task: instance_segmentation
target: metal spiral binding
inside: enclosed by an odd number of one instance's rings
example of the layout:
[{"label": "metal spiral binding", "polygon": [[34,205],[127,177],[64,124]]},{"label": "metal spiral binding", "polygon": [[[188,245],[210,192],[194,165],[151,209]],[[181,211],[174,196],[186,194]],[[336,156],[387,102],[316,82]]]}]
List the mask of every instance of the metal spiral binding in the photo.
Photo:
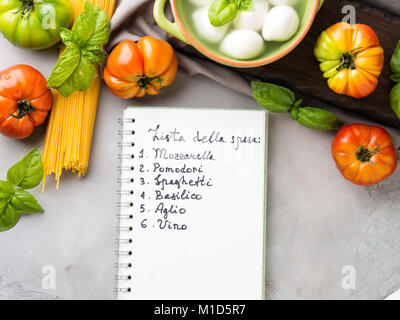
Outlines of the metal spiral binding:
[{"label": "metal spiral binding", "polygon": [[[117,272],[114,278],[118,283],[118,284],[114,291],[119,294],[123,293],[124,294],[132,293],[132,288],[129,286],[121,286],[121,281],[129,281],[133,279],[132,272],[133,264],[131,260],[132,252],[131,250],[125,250],[126,246],[133,244],[133,227],[129,221],[133,219],[133,213],[128,209],[133,207],[133,203],[129,198],[124,200],[124,197],[134,196],[134,192],[129,185],[133,185],[135,181],[133,177],[128,177],[122,173],[127,172],[132,172],[135,170],[134,166],[127,166],[122,163],[117,169],[124,177],[117,178],[117,182],[120,187],[116,193],[121,199],[117,203],[117,207],[120,209],[126,209],[116,215],[119,223],[115,230],[118,234],[115,241],[119,248],[114,252],[119,260],[122,256],[124,259],[118,261],[115,265]],[[128,130],[126,125],[132,125],[137,121],[133,118],[120,118],[118,121],[119,125],[124,126],[118,131],[118,135],[124,138],[128,136],[130,141],[135,134],[135,129]],[[122,152],[118,156],[118,160],[122,162],[135,159],[135,156],[133,152],[125,153]],[[118,148],[122,149],[129,148],[135,148],[135,143],[131,141],[118,142]],[[125,261],[128,257],[129,261]],[[121,221],[126,221],[125,223]]]},{"label": "metal spiral binding", "polygon": [[131,227],[122,227],[118,226],[116,229],[116,230],[118,233],[123,232],[129,232],[133,231],[133,228]]},{"label": "metal spiral binding", "polygon": [[118,160],[127,160],[134,159],[134,154],[118,154]]},{"label": "metal spiral binding", "polygon": [[133,219],[133,215],[131,214],[132,215],[128,215],[118,214],[117,217],[118,220],[129,220]]},{"label": "metal spiral binding", "polygon": [[123,190],[119,189],[121,190],[117,190],[117,193],[116,191],[117,196],[121,196],[123,195],[127,196],[135,194],[134,193],[134,191],[132,190]]},{"label": "metal spiral binding", "polygon": [[129,251],[116,251],[116,255],[121,256],[130,256],[132,255],[132,251],[128,250]]},{"label": "metal spiral binding", "polygon": [[130,287],[126,288],[115,288],[114,292],[119,293],[131,293],[132,291]]},{"label": "metal spiral binding", "polygon": [[116,243],[119,244],[130,244],[134,241],[130,238],[128,239],[116,239]]},{"label": "metal spiral binding", "polygon": [[135,130],[119,130],[118,133],[120,136],[131,135],[135,135]]},{"label": "metal spiral binding", "polygon": [[117,182],[119,185],[122,184],[134,183],[134,178],[119,178],[118,177]]},{"label": "metal spiral binding", "polygon": [[123,268],[128,269],[132,268],[132,263],[115,263],[114,267],[118,269]]},{"label": "metal spiral binding", "polygon": [[132,276],[130,275],[126,275],[122,276],[116,276],[115,275],[114,280],[131,280],[132,278]]},{"label": "metal spiral binding", "polygon": [[133,142],[128,142],[122,143],[124,142],[118,142],[118,146],[119,148],[126,147],[134,147],[135,145],[135,143]]},{"label": "metal spiral binding", "polygon": [[117,202],[118,209],[119,208],[126,208],[133,207],[134,203],[133,205],[133,202]]},{"label": "metal spiral binding", "polygon": [[119,118],[118,120],[118,124],[123,125],[121,124],[134,123],[136,122],[136,119],[134,118]]},{"label": "metal spiral binding", "polygon": [[117,168],[119,172],[126,171],[134,171],[134,166],[118,166]]}]

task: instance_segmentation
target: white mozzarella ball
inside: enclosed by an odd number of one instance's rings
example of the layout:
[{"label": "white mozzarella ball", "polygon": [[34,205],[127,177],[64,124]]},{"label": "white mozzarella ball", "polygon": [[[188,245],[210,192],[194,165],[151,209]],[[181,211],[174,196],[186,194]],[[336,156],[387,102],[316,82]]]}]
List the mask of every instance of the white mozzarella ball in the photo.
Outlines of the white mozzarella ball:
[{"label": "white mozzarella ball", "polygon": [[252,30],[248,29],[240,29],[232,32],[226,36],[221,45],[221,50],[227,55],[234,58],[242,60],[247,60],[255,58],[261,54],[263,50],[264,46],[264,42],[260,34]]},{"label": "white mozzarella ball", "polygon": [[196,30],[199,37],[206,41],[213,43],[217,43],[222,41],[228,30],[230,26],[230,23],[220,27],[214,27],[211,23],[208,15],[209,7],[205,7],[194,12],[192,17],[194,24]]},{"label": "white mozzarella ball", "polygon": [[297,4],[298,0],[270,0],[270,3],[275,6],[282,5],[287,5],[292,6]]},{"label": "white mozzarella ball", "polygon": [[286,41],[292,38],[299,29],[300,21],[299,17],[297,13],[292,7],[284,5],[280,5],[282,6],[277,6],[271,9],[268,13],[265,20],[262,33],[265,40],[268,41]]},{"label": "white mozzarella ball", "polygon": [[237,17],[234,21],[234,24],[237,29],[250,29],[258,32],[261,31],[264,21],[269,9],[269,5],[267,0],[253,0],[253,11],[240,11]]},{"label": "white mozzarella ball", "polygon": [[201,7],[209,5],[214,1],[212,0],[190,0],[191,3],[199,7]]}]

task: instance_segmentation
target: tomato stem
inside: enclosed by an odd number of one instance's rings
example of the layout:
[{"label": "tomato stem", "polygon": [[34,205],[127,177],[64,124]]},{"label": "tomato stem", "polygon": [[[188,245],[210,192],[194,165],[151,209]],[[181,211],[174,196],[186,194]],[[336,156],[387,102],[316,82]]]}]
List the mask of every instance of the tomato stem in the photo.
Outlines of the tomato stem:
[{"label": "tomato stem", "polygon": [[35,112],[36,110],[32,105],[27,99],[23,99],[23,100],[18,101],[17,106],[18,115],[10,114],[9,115],[17,119],[22,119],[20,118],[24,117],[27,113],[30,121],[31,119],[31,112]]},{"label": "tomato stem", "polygon": [[342,54],[341,61],[341,63],[337,69],[337,71],[341,71],[343,69],[348,69],[355,70],[356,68],[354,61],[359,53],[363,50],[362,49],[360,46],[360,48],[356,48],[347,53]]},{"label": "tomato stem", "polygon": [[375,164],[375,163],[371,161],[372,157],[376,154],[380,152],[380,145],[377,145],[374,150],[370,150],[366,147],[362,146],[360,146],[356,152],[356,156],[358,161],[365,162],[369,162],[373,164]]},{"label": "tomato stem", "polygon": [[161,87],[162,82],[160,77],[152,77],[140,76],[137,78],[138,86],[142,89],[146,89],[149,85],[153,87],[157,92],[159,90],[154,86],[152,82],[155,80],[158,80],[160,87]]},{"label": "tomato stem", "polygon": [[16,14],[21,14],[21,18],[28,18],[29,14],[34,10],[35,2],[35,0],[18,0],[21,2],[21,6],[18,10],[13,13]]}]

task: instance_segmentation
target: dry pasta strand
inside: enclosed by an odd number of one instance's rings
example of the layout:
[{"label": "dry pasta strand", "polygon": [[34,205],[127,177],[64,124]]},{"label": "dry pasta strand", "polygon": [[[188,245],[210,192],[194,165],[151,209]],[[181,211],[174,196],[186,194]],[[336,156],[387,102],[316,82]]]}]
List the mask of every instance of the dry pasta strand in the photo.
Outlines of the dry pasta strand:
[{"label": "dry pasta strand", "polygon": [[[58,190],[63,170],[69,170],[77,174],[79,178],[87,173],[90,157],[91,145],[101,85],[101,81],[98,68],[97,74],[90,88],[85,92],[77,92],[69,97],[63,97],[54,89],[54,104],[48,123],[42,155],[44,167],[43,192],[46,184],[46,176],[54,174]],[[90,2],[106,11],[110,18],[114,12],[116,0],[90,0]],[[83,11],[86,0],[70,0],[73,8],[75,18]]]}]

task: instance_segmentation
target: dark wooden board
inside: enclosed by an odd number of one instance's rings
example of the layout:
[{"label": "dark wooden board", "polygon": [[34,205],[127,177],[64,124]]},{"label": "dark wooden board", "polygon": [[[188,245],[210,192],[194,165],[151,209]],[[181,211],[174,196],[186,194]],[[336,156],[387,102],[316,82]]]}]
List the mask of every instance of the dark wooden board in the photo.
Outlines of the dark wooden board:
[{"label": "dark wooden board", "polygon": [[[312,28],[307,36],[303,41],[292,53],[273,64],[261,68],[241,70],[239,72],[262,80],[274,82],[291,88],[297,92],[318,98],[324,102],[374,120],[380,123],[400,128],[400,121],[390,107],[389,98],[390,91],[394,84],[390,79],[391,72],[389,63],[395,47],[400,37],[400,17],[393,12],[386,11],[382,8],[374,7],[371,3],[367,4],[356,1],[326,0],[324,5],[318,15]],[[318,63],[313,54],[313,49],[317,39],[322,31],[343,19],[342,7],[350,3],[356,8],[357,16],[357,23],[367,24],[373,28],[380,38],[381,44],[385,51],[385,66],[376,91],[370,96],[359,100],[335,94],[329,88],[319,69]]]}]

